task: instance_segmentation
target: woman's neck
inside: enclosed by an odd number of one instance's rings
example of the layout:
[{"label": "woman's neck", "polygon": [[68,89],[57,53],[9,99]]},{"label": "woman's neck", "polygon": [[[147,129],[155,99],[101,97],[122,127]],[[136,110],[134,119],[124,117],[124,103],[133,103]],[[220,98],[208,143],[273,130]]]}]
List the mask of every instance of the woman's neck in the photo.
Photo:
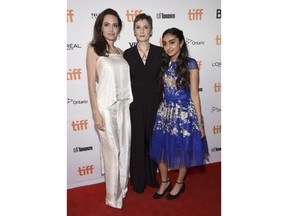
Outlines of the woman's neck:
[{"label": "woman's neck", "polygon": [[150,45],[149,41],[144,41],[146,42],[138,42],[137,46],[141,48],[143,50],[148,50],[150,46]]},{"label": "woman's neck", "polygon": [[114,43],[108,43],[109,45],[107,48],[108,52],[110,53],[119,54],[119,52],[118,48],[114,46]]}]

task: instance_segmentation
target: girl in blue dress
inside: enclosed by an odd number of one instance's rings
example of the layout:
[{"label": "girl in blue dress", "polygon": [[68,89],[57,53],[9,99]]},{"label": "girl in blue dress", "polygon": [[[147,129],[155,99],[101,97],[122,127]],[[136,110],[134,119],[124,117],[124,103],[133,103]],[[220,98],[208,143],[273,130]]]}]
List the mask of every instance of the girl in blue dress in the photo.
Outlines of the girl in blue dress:
[{"label": "girl in blue dress", "polygon": [[[162,198],[168,190],[169,192],[165,198],[169,200],[176,199],[185,189],[184,179],[187,173],[187,168],[192,166],[203,165],[208,157],[208,150],[201,111],[201,106],[200,97],[198,92],[199,82],[199,70],[195,59],[188,57],[188,51],[184,36],[182,31],[176,28],[170,28],[165,31],[162,36],[162,43],[165,52],[161,59],[161,70],[159,76],[159,83],[164,93],[164,97],[161,102],[158,110],[153,132],[152,139],[150,145],[150,157],[157,162],[161,177],[161,184],[159,189],[153,196],[154,199]],[[168,177],[168,168],[175,169],[179,169],[178,177],[172,190],[172,183]]]}]

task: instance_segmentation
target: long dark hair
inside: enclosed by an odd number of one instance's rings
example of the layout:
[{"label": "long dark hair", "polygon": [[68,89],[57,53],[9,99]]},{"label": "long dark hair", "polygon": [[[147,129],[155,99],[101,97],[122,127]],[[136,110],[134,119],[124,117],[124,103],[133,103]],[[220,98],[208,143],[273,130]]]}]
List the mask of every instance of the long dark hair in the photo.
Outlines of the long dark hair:
[{"label": "long dark hair", "polygon": [[[167,34],[171,34],[175,36],[179,39],[180,43],[183,41],[183,44],[181,48],[180,47],[180,52],[177,58],[175,72],[179,75],[176,81],[176,86],[178,90],[181,88],[185,90],[189,89],[188,88],[188,84],[190,83],[188,64],[188,55],[189,55],[187,47],[184,36],[183,31],[180,30],[176,28],[170,28],[166,30],[165,30],[162,35],[162,39]],[[169,56],[164,52],[161,58],[161,67],[158,78],[158,83],[159,87],[163,92],[163,79],[165,72],[168,68],[171,57]]]},{"label": "long dark hair", "polygon": [[102,33],[101,29],[105,15],[112,15],[116,17],[118,21],[119,30],[118,34],[119,34],[122,28],[122,21],[120,17],[116,11],[110,8],[107,8],[99,14],[95,22],[93,32],[93,37],[91,43],[90,41],[90,45],[94,48],[94,51],[100,56],[108,56],[109,52],[107,51],[107,47],[109,46],[108,42],[107,42]]}]

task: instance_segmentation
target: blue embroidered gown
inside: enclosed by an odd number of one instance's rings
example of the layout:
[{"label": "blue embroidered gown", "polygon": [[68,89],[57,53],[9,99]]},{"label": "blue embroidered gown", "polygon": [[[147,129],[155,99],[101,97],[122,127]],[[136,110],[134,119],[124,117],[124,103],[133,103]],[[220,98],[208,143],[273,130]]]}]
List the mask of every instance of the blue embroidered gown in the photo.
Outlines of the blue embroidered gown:
[{"label": "blue embroidered gown", "polygon": [[[169,168],[179,168],[180,165],[184,165],[187,167],[202,165],[205,163],[205,153],[208,153],[208,149],[206,137],[202,139],[195,109],[190,96],[190,85],[187,91],[182,89],[177,90],[176,85],[176,80],[178,76],[175,71],[176,66],[176,62],[170,62],[163,78],[164,84],[164,97],[161,102],[157,113],[150,146],[150,157],[158,163],[161,162],[165,162]],[[198,69],[197,62],[192,58],[188,58],[188,70]]]}]

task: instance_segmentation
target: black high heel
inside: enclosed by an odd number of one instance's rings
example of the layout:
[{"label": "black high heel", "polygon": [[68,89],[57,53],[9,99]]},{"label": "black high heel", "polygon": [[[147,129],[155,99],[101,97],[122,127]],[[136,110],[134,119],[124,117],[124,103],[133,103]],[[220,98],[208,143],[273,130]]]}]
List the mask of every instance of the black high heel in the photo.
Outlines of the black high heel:
[{"label": "black high heel", "polygon": [[182,186],[180,190],[179,190],[177,194],[173,195],[169,193],[166,197],[167,200],[173,200],[179,197],[182,192],[183,194],[185,190],[185,186],[184,182],[180,183],[176,181],[177,184],[182,184]]},{"label": "black high heel", "polygon": [[162,194],[160,194],[156,192],[154,193],[153,198],[154,199],[158,199],[162,198],[164,194],[168,191],[170,192],[172,189],[172,184],[170,179],[169,179],[165,181],[160,182],[163,183],[168,183],[169,181],[169,184]]}]

